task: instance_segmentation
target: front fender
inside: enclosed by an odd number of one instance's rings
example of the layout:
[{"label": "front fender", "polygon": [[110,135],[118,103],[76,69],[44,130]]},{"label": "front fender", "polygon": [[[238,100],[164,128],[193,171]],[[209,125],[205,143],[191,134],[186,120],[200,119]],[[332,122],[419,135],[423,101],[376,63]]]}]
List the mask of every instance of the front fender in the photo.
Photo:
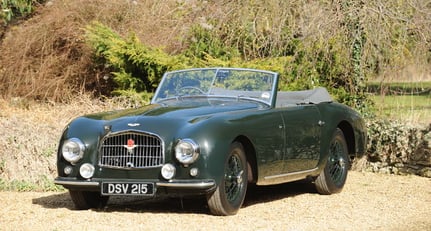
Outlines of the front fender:
[{"label": "front fender", "polygon": [[[69,139],[74,137],[79,139],[83,142],[85,146],[85,150],[84,154],[83,159],[76,163],[75,165],[78,166],[82,163],[97,163],[97,155],[99,143],[100,138],[107,132],[103,128],[103,123],[98,120],[94,120],[82,117],[79,117],[68,124],[64,130],[61,136],[57,152],[57,169],[59,176],[64,176],[63,170],[66,165],[70,164],[63,158],[61,149],[64,142]],[[77,174],[76,170],[73,175]]]},{"label": "front fender", "polygon": [[346,140],[349,145],[349,151],[351,155],[363,155],[366,150],[366,129],[364,121],[360,114],[352,109],[342,104],[336,103],[332,103],[330,104],[324,104],[320,105],[320,109],[322,113],[325,124],[322,130],[322,141],[321,158],[319,164],[319,168],[323,168],[326,162],[328,156],[329,144],[331,138],[336,128],[341,128],[345,136]]},{"label": "front fender", "polygon": [[[197,125],[188,126],[180,130],[176,138],[175,144],[181,139],[189,138],[195,141],[200,146],[200,155],[197,161],[187,168],[195,167],[199,169],[200,174],[199,178],[214,179],[218,185],[224,176],[224,164],[232,142],[235,138],[234,133],[227,132],[226,125],[224,121],[217,121],[219,122],[204,123]],[[174,150],[173,150],[171,155],[175,155]]]}]

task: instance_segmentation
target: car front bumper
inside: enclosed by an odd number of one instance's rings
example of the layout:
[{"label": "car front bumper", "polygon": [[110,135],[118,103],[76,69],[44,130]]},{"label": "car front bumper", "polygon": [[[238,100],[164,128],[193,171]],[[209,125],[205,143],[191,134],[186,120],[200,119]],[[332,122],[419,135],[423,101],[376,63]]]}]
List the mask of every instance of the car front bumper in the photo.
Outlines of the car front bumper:
[{"label": "car front bumper", "polygon": [[[154,180],[143,180],[146,182],[153,182],[158,192],[164,192],[168,194],[171,192],[175,192],[177,194],[205,194],[214,191],[216,187],[216,183],[215,180],[209,179],[194,179],[192,180],[171,180],[166,182]],[[120,182],[129,182],[131,179],[99,179],[83,180],[75,178],[67,177],[57,177],[54,181],[55,184],[61,185],[66,188],[75,190],[96,191],[100,191],[102,182],[113,182],[111,181]]]}]

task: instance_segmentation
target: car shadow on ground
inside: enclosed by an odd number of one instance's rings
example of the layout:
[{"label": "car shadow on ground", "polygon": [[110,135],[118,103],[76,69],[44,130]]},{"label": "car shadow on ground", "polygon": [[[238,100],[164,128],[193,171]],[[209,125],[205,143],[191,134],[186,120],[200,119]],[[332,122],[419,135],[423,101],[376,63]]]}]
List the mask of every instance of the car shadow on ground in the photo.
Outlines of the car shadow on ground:
[{"label": "car shadow on ground", "polygon": [[66,208],[71,210],[75,208],[74,207],[72,200],[71,200],[68,192],[62,192],[64,193],[59,193],[47,196],[32,199],[32,203],[35,204],[42,206],[49,209]]},{"label": "car shadow on ground", "polygon": [[[138,196],[123,197],[113,196],[110,199],[106,207],[102,209],[95,209],[92,211],[103,212],[131,212],[166,213],[192,213],[209,214],[209,211],[205,197],[194,197],[174,198],[168,197],[150,198]],[[262,203],[265,203],[279,200],[304,194],[317,194],[316,190],[313,184],[308,181],[298,181],[289,183],[267,186],[261,186],[249,185],[246,197],[244,202],[243,207],[247,207]],[[74,206],[68,192],[64,192],[48,196],[32,199],[33,203],[49,209],[66,208],[70,210],[74,210]]]},{"label": "car shadow on ground", "polygon": [[244,202],[243,207],[251,206],[257,204],[270,202],[280,200],[285,198],[294,197],[298,195],[307,194],[317,194],[317,191],[313,183],[308,180],[304,180],[300,181],[293,182],[280,184],[276,185],[262,186],[249,185],[246,197]]}]

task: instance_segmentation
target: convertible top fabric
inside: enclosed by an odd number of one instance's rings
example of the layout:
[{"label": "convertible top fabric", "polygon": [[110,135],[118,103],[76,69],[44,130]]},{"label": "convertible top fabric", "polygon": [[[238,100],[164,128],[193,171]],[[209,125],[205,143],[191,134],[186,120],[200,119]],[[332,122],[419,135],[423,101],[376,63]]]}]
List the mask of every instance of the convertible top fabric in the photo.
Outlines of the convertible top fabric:
[{"label": "convertible top fabric", "polygon": [[319,87],[311,90],[295,91],[289,91],[285,92],[279,91],[277,94],[276,107],[284,107],[303,104],[317,104],[327,102],[333,102],[333,100],[330,95],[326,89],[327,88]]}]

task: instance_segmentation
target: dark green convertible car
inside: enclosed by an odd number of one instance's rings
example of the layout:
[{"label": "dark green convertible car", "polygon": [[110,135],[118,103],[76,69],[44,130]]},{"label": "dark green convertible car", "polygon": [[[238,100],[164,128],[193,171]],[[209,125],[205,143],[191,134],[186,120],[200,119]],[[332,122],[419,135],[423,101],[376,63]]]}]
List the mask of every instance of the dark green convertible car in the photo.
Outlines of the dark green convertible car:
[{"label": "dark green convertible car", "polygon": [[198,68],[165,73],[150,105],[139,108],[88,115],[77,118],[67,125],[61,138],[58,151],[58,176],[54,182],[67,188],[77,209],[99,208],[105,206],[110,196],[141,196],[150,198],[160,196],[206,196],[210,213],[217,215],[235,215],[243,203],[248,184],[265,185],[276,184],[310,178],[320,194],[333,194],[341,191],[345,183],[351,159],[365,152],[366,130],[363,120],[357,112],[332,100],[325,88],[317,88],[310,90],[286,92],[277,91],[278,74],[273,72],[239,68]]}]

